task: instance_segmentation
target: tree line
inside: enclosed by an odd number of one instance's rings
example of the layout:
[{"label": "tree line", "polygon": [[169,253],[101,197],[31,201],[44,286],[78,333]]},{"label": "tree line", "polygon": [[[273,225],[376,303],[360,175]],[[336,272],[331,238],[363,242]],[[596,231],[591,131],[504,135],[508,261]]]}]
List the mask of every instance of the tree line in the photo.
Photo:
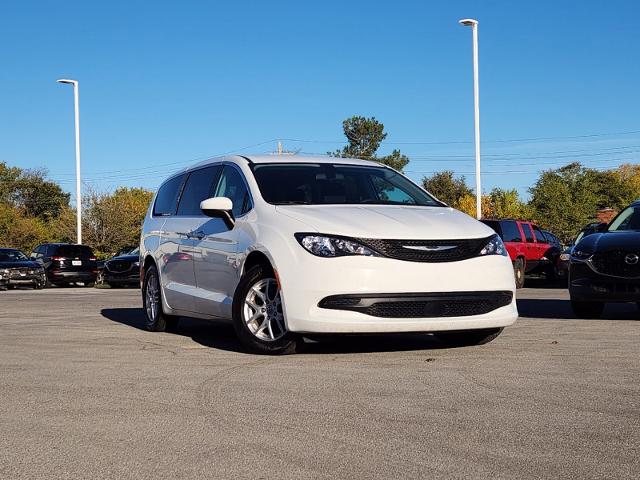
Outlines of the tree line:
[{"label": "tree line", "polygon": [[[47,178],[46,170],[27,170],[9,166],[4,162],[0,162],[0,247],[11,247],[18,248],[28,254],[38,244],[48,242],[63,242],[76,243],[76,213],[70,202],[70,195],[63,190],[60,185]],[[104,258],[126,246],[139,244],[140,228],[154,192],[141,188],[127,188],[123,187],[111,192],[98,192],[91,189],[83,195],[83,242],[93,247],[97,257]]]},{"label": "tree line", "polygon": [[[619,210],[640,197],[640,164],[626,164],[604,171],[585,167],[579,163],[574,162],[560,168],[544,171],[529,189],[530,198],[525,202],[515,189],[496,188],[482,196],[483,215],[488,218],[512,218],[530,220],[551,231],[566,242],[570,241],[583,226],[595,220],[598,209],[608,207]],[[75,210],[70,203],[70,196],[55,182],[49,179],[46,170],[25,170],[0,162],[0,247],[17,247],[28,253],[40,242],[76,242]],[[108,256],[126,246],[138,244],[141,225],[154,193],[146,189],[122,187],[112,192],[100,192],[90,189],[83,197],[83,241],[93,247],[98,257]],[[409,162],[409,158],[396,149],[387,155],[378,155],[379,147],[387,136],[383,124],[373,117],[354,116],[342,122],[347,144],[341,149],[327,153],[332,156],[358,158],[377,161],[402,171]],[[471,215],[475,216],[475,193],[467,184],[464,176],[455,176],[454,172],[446,170],[422,178],[423,187],[440,200]]]}]

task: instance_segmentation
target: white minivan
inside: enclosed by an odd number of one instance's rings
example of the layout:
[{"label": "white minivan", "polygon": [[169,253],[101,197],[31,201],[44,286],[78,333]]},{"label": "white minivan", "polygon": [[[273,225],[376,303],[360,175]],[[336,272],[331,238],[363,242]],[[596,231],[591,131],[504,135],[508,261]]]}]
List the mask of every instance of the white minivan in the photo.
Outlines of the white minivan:
[{"label": "white minivan", "polygon": [[256,353],[282,353],[294,351],[298,340],[305,335],[399,332],[431,332],[457,345],[475,345],[490,342],[517,319],[513,269],[503,243],[491,228],[444,204],[392,168],[371,161],[326,157],[282,156],[233,156],[208,160],[173,175],[161,185],[145,217],[140,246],[142,295],[148,329],[155,331],[175,329],[180,316],[231,321],[243,346]]}]

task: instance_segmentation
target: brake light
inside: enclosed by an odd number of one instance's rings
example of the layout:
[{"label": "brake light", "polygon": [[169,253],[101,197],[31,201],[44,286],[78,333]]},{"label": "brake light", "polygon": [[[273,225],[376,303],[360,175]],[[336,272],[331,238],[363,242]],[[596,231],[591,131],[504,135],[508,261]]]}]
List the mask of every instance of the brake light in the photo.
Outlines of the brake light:
[{"label": "brake light", "polygon": [[96,261],[96,257],[90,257],[89,260],[92,261]]},{"label": "brake light", "polygon": [[54,256],[50,258],[54,261],[63,261],[67,259],[64,257]]}]

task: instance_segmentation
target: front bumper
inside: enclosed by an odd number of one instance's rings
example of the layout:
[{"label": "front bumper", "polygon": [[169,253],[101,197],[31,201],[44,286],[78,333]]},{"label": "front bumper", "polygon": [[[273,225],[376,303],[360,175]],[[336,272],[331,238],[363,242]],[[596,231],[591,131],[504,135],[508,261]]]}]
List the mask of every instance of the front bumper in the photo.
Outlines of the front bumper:
[{"label": "front bumper", "polygon": [[97,272],[83,271],[73,271],[55,270],[48,273],[49,280],[53,283],[80,282],[95,282],[97,277]]},{"label": "front bumper", "polygon": [[115,284],[138,285],[140,282],[140,275],[138,269],[133,272],[128,272],[124,274],[113,273],[105,270],[103,274],[104,281],[109,284]]},{"label": "front bumper", "polygon": [[569,291],[572,300],[579,301],[591,301],[616,303],[633,302],[640,302],[640,279],[635,279],[615,277],[601,274],[596,272],[584,261],[572,261],[570,265],[569,276]]},{"label": "front bumper", "polygon": [[[515,285],[511,263],[508,257],[496,256],[479,257],[457,262],[437,263],[412,262],[376,257],[358,257],[320,258],[303,251],[303,255],[298,255],[295,263],[288,261],[286,267],[279,267],[278,272],[282,288],[285,317],[289,331],[305,333],[373,333],[396,332],[427,332],[491,328],[508,326],[515,322],[518,315],[515,299]],[[434,294],[441,297],[458,293],[479,293],[484,292],[510,292],[510,299],[507,304],[480,314],[450,316],[427,313],[423,316],[376,316],[348,309],[323,308],[318,305],[327,297],[342,295],[378,297],[383,296],[391,297],[412,294],[421,298]]]},{"label": "front bumper", "polygon": [[21,273],[18,271],[10,271],[10,274],[2,274],[2,278],[0,281],[0,285],[8,286],[29,285],[35,286],[36,285],[43,285],[46,281],[46,277],[43,271],[31,273]]}]

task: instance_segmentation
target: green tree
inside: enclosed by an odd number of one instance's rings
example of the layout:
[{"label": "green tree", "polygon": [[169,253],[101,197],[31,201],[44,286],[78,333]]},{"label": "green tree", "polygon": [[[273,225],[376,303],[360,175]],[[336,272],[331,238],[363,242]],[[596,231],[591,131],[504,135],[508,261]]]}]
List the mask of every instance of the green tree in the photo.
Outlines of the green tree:
[{"label": "green tree", "polygon": [[354,116],[343,121],[343,130],[348,142],[346,146],[328,154],[336,157],[357,158],[368,160],[377,161],[400,171],[409,163],[409,158],[396,149],[393,150],[391,154],[379,157],[377,153],[381,143],[388,135],[384,130],[384,125],[373,117],[368,118],[360,116]]},{"label": "green tree", "polygon": [[463,197],[469,196],[473,196],[473,190],[468,187],[463,176],[456,178],[453,171],[444,171],[436,173],[429,177],[424,177],[422,181],[423,187],[437,198],[449,205],[455,207]]},{"label": "green tree", "polygon": [[105,255],[116,252],[124,246],[135,245],[139,244],[141,227],[147,210],[154,193],[142,188],[120,188],[111,193],[104,193],[90,192],[86,197],[86,202],[84,206],[83,229],[87,243],[93,246],[97,254]]},{"label": "green tree", "polygon": [[524,202],[520,198],[516,189],[507,190],[499,188],[494,188],[489,195],[488,210],[483,210],[484,217],[490,217],[502,219],[507,218],[530,220],[532,216],[531,208]]},{"label": "green tree", "polygon": [[582,226],[595,220],[595,216],[598,209],[603,207],[622,208],[631,201],[632,194],[628,186],[609,170],[603,172],[587,168],[576,162],[557,169],[544,171],[534,186],[530,188],[531,198],[529,204],[538,223],[552,231],[562,239],[566,241],[570,240]]}]

